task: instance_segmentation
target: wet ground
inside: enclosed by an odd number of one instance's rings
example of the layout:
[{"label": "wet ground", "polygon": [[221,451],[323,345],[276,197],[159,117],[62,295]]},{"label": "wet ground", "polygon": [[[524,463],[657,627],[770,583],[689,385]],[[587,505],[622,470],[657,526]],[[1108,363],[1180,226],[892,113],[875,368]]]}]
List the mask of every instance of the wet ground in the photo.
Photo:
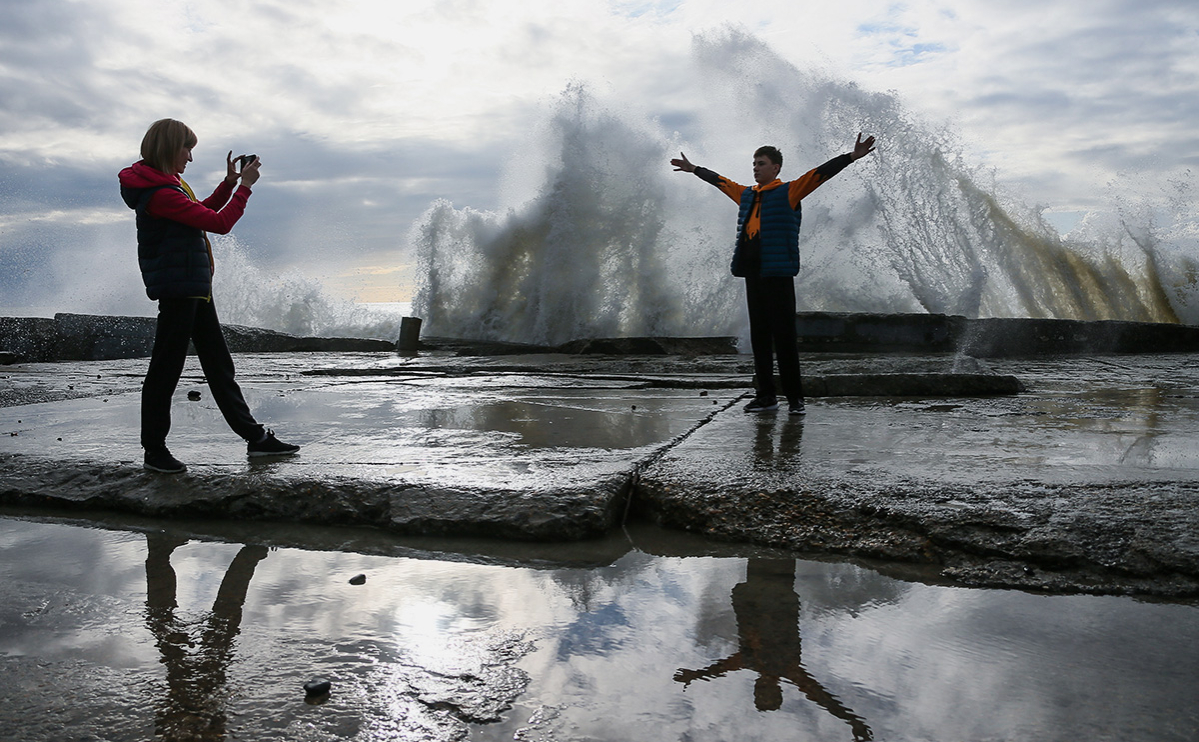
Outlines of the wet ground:
[{"label": "wet ground", "polygon": [[[1193,740],[1199,738],[1199,605],[1194,603],[1199,503],[1199,376],[1182,355],[993,362],[990,370],[1019,376],[1029,390],[1016,396],[947,398],[817,397],[805,418],[744,415],[739,408],[748,373],[746,359],[290,355],[238,357],[244,388],[257,416],[305,448],[296,458],[252,463],[225,427],[194,369],[178,389],[172,449],[191,469],[168,478],[141,472],[136,430],[141,361],[12,366],[0,374],[0,670],[10,690],[0,709],[0,740],[396,740],[891,740],[1000,739]],[[806,366],[811,376],[986,370],[968,358],[819,357]],[[306,698],[302,685],[320,677],[333,683],[328,697]],[[553,531],[587,538],[545,539]],[[961,587],[1007,584],[1023,590]]]},{"label": "wet ground", "polygon": [[1028,391],[999,396],[810,397],[805,418],[741,413],[750,360],[740,356],[681,357],[541,356],[464,357],[426,353],[408,357],[391,354],[280,354],[238,356],[239,375],[256,416],[304,448],[298,458],[247,461],[242,444],[228,431],[193,365],[179,387],[170,445],[190,470],[172,478],[142,471],[137,440],[138,391],[145,360],[9,366],[0,375],[0,499],[10,504],[75,510],[103,508],[171,518],[216,518],[369,525],[404,534],[473,535],[558,541],[600,537],[633,518],[731,540],[924,565],[955,584],[1182,597],[1199,595],[1199,378],[1188,354],[990,361],[954,356],[812,355],[805,366],[814,389],[825,380],[966,372],[1016,376]]},{"label": "wet ground", "polygon": [[[637,740],[1070,740],[1181,742],[1199,738],[1199,606],[1110,596],[1046,596],[1017,591],[964,589],[889,576],[860,563],[798,559],[792,555],[634,525],[602,540],[563,545],[402,538],[375,531],[245,523],[160,521],[125,515],[73,519],[8,511],[0,517],[0,669],[8,692],[0,710],[0,738],[32,742],[71,740],[137,741],[151,739],[290,741],[519,740],[523,742]],[[329,695],[307,699],[302,686],[318,677],[332,682]]]}]

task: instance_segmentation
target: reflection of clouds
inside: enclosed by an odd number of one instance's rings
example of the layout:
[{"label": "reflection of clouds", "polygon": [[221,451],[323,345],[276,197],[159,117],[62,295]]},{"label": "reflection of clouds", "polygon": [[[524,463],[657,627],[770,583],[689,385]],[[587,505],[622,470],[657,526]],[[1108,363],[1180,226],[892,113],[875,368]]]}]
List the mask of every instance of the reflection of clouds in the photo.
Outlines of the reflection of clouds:
[{"label": "reflection of clouds", "polygon": [[519,436],[518,442],[523,446],[535,449],[562,447],[582,447],[604,449],[628,449],[662,442],[685,430],[692,422],[674,415],[655,414],[646,410],[647,406],[658,407],[658,400],[631,392],[620,401],[621,409],[610,409],[616,405],[608,402],[609,409],[595,409],[582,400],[572,404],[569,397],[565,403],[559,398],[526,401],[498,399],[482,404],[477,402],[462,406],[423,410],[418,418],[421,426],[484,431]]},{"label": "reflection of clouds", "polygon": [[[871,704],[886,710],[886,726],[879,737],[904,736],[944,739],[1189,739],[1180,715],[1193,706],[1199,683],[1192,669],[1199,664],[1199,623],[1194,606],[1156,606],[1148,617],[1134,601],[1118,598],[1038,596],[1011,591],[981,591],[913,585],[899,601],[853,615],[830,613],[803,627],[806,645],[823,649],[814,656],[821,670],[852,681],[867,677]],[[947,709],[982,710],[969,713],[947,713]]]},{"label": "reflection of clouds", "polygon": [[[744,558],[661,558],[633,550],[604,569],[538,569],[284,549],[246,569],[253,555],[238,545],[192,542],[171,552],[179,633],[197,644],[183,648],[193,671],[224,656],[229,733],[248,739],[344,738],[354,733],[383,740],[434,732],[459,735],[473,723],[451,719],[450,707],[493,720],[479,734],[500,740],[532,728],[529,716],[539,710],[537,732],[547,739],[644,739],[647,727],[659,738],[728,742],[735,739],[849,739],[850,727],[784,681],[781,706],[765,714],[755,710],[754,672],[732,672],[710,683],[692,682],[684,694],[671,675],[678,668],[700,668],[740,651],[745,605],[734,615],[735,589],[747,581]],[[899,583],[848,564],[794,563],[797,576],[790,583],[782,570],[758,599],[770,609],[784,606],[788,593],[802,600],[802,612],[776,614],[780,635],[802,641],[802,667],[884,739],[1063,739],[1189,740],[1199,682],[1199,608],[1111,598],[1063,598]],[[146,630],[144,603],[170,608],[169,582],[155,578],[153,596],[141,592],[148,556],[142,537],[72,527],[0,520],[0,563],[11,593],[1,609],[0,668],[36,682],[45,693],[0,706],[0,729],[55,726],[54,733],[22,739],[60,739],[67,732],[94,732],[92,712],[113,719],[114,738],[140,738],[153,722],[154,702],[165,693],[159,656]],[[332,677],[335,703],[305,707],[299,685],[315,673]],[[232,620],[238,604],[243,614],[235,643],[221,643],[217,612]],[[52,698],[72,698],[71,718]],[[358,572],[369,576],[361,587],[346,582]],[[241,602],[234,583],[253,586]],[[783,641],[777,660],[796,648]]]},{"label": "reflection of clouds", "polygon": [[897,603],[915,585],[891,578],[874,571],[843,562],[801,562],[797,568],[798,578],[797,589],[805,604],[805,613],[810,616],[828,614],[839,617],[845,615],[853,616],[882,606]]}]

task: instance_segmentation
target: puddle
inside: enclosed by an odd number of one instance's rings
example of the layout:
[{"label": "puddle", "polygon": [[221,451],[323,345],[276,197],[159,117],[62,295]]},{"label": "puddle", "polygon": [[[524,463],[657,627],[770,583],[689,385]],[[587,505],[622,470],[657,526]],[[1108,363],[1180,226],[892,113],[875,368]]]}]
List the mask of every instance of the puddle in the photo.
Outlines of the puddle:
[{"label": "puddle", "polygon": [[[109,528],[0,516],[0,668],[9,690],[0,711],[0,738],[17,740],[435,740],[908,740],[1029,739],[1194,740],[1199,734],[1199,606],[1107,597],[1033,595],[1010,591],[971,590],[904,581],[852,564],[798,560],[759,550],[752,558],[681,555],[735,549],[645,528],[609,540],[572,545],[494,545],[490,552],[466,542],[398,539],[372,532],[292,529],[285,540],[260,523],[240,527],[262,538],[246,544],[200,538],[177,530],[190,524],[145,521]],[[306,699],[302,685],[316,677],[333,682],[327,699]]]}]

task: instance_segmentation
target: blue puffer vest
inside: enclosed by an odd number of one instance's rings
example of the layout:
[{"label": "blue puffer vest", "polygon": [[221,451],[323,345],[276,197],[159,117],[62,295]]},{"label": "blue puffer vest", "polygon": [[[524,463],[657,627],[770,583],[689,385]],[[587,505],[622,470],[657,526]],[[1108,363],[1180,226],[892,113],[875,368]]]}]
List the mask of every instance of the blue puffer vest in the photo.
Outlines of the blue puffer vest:
[{"label": "blue puffer vest", "polygon": [[[799,238],[802,214],[799,206],[792,210],[789,201],[787,184],[761,192],[760,233],[761,251],[759,277],[794,277],[800,269]],[[739,270],[744,226],[750,216],[755,195],[759,193],[751,188],[746,188],[741,197],[738,219],[737,238],[731,269],[735,276],[744,277],[744,271]]]},{"label": "blue puffer vest", "polygon": [[207,246],[203,230],[168,219],[151,217],[146,211],[150,199],[161,187],[172,187],[186,194],[181,187],[162,186],[143,189],[122,189],[122,195],[136,213],[139,264],[148,297],[153,300],[177,298],[206,297],[210,295],[212,275]]}]

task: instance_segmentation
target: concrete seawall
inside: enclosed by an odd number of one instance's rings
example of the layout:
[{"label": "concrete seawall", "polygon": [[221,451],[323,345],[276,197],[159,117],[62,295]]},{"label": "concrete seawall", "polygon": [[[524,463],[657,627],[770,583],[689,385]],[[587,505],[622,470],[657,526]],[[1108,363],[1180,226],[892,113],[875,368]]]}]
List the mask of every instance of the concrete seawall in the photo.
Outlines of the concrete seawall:
[{"label": "concrete seawall", "polygon": [[1025,357],[1051,355],[1199,352],[1199,326],[1105,320],[1101,321],[1013,318],[970,319],[962,316],[931,314],[889,314],[809,312],[797,314],[797,332],[803,352],[955,352],[979,358]]},{"label": "concrete seawall", "polygon": [[[1199,327],[1154,323],[1041,319],[970,319],[959,316],[931,314],[882,314],[805,312],[796,316],[797,333],[802,353],[956,353],[977,358],[1031,357],[1049,355],[1199,352]],[[60,313],[51,318],[0,317],[0,362],[46,362],[149,357],[156,323],[153,317],[118,317]],[[584,338],[553,346],[430,337],[422,340],[409,338],[418,351],[449,351],[461,355],[509,355],[555,353],[585,355],[717,355],[737,352],[736,337],[670,337]],[[233,352],[376,352],[396,350],[396,342],[374,339],[302,337],[269,330],[225,324],[226,339]]]},{"label": "concrete seawall", "polygon": [[[152,350],[157,318],[91,315],[60,313],[51,318],[21,317],[0,317],[0,350],[9,354],[7,362],[54,362],[89,360],[93,361],[148,357]],[[343,352],[362,351],[373,352],[394,350],[394,343],[369,339],[301,337],[273,331],[234,325],[223,325],[226,341],[232,352]]]}]

